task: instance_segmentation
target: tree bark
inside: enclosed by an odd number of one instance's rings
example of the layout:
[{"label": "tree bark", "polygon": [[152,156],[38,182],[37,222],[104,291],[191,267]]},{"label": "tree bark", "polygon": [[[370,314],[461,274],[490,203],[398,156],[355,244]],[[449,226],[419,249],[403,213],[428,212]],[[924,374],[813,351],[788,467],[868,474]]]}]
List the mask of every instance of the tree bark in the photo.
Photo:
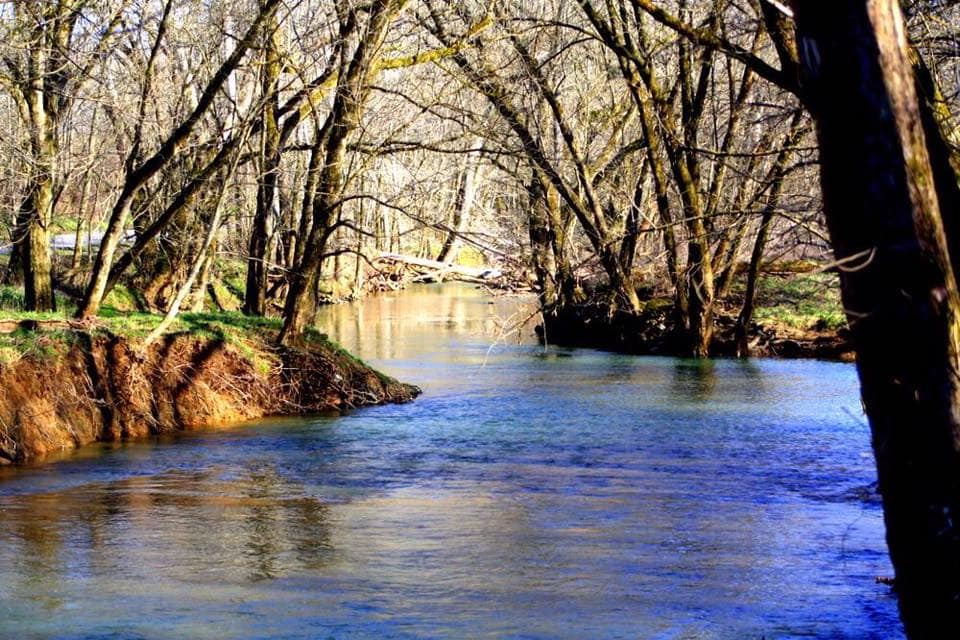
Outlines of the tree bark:
[{"label": "tree bark", "polygon": [[[456,259],[456,254],[460,244],[460,235],[468,228],[477,188],[477,181],[479,177],[479,151],[474,150],[467,154],[459,182],[455,204],[453,221],[443,246],[437,258],[438,262],[448,262]],[[473,141],[470,146],[478,145],[480,141]]]},{"label": "tree bark", "polygon": [[846,0],[829,3],[801,0],[794,3],[803,71],[803,96],[816,119],[821,150],[822,180],[827,219],[836,255],[842,263],[842,294],[857,352],[864,406],[870,421],[891,556],[902,618],[910,638],[939,638],[960,627],[960,379],[957,374],[960,351],[960,301],[943,221],[958,212],[941,210],[928,148],[939,143],[924,131],[901,10],[897,0]]},{"label": "tree bark", "polygon": [[[490,65],[484,62],[472,62],[461,50],[453,54],[452,59],[510,128],[519,140],[527,157],[540,173],[551,182],[556,191],[576,217],[608,277],[611,290],[618,303],[625,309],[636,312],[642,307],[629,273],[625,272],[621,263],[617,242],[607,225],[606,218],[592,184],[592,175],[586,163],[555,90],[550,87],[542,75],[537,62],[518,38],[510,37],[512,42],[543,101],[550,110],[564,147],[574,166],[576,180],[568,182],[560,168],[554,163],[519,108],[512,100],[504,81]],[[431,7],[432,33],[447,46],[452,46],[453,41],[445,31],[443,20]]]},{"label": "tree bark", "polygon": [[[162,335],[175,320],[180,311],[181,307],[193,290],[194,285],[203,273],[206,267],[213,259],[210,250],[214,243],[222,219],[223,203],[227,190],[221,189],[216,198],[211,219],[208,224],[204,238],[194,257],[191,267],[185,281],[181,284],[171,301],[164,317],[144,341],[144,349]],[[229,182],[236,168],[235,163],[223,178],[225,184]],[[199,289],[201,296],[205,290],[205,283],[201,282]]]},{"label": "tree bark", "polygon": [[94,263],[90,282],[76,313],[77,318],[88,318],[96,315],[107,290],[115,254],[122,240],[135,197],[142,188],[171,162],[183,148],[228,78],[235,71],[260,32],[263,22],[276,8],[281,0],[263,0],[260,10],[242,38],[238,42],[230,56],[226,59],[207,84],[194,110],[164,141],[153,155],[127,173],[123,187],[114,205]]},{"label": "tree bark", "polygon": [[685,320],[686,326],[686,354],[696,358],[709,358],[713,336],[715,295],[714,278],[707,234],[701,221],[694,233],[696,234],[688,244],[688,264],[686,275],[688,310]]},{"label": "tree bark", "polygon": [[23,93],[29,112],[32,165],[29,213],[25,220],[25,241],[21,248],[26,309],[30,311],[55,311],[55,300],[52,283],[52,264],[48,229],[52,221],[54,201],[54,169],[58,148],[56,133],[57,115],[53,107],[53,102],[48,94],[51,90],[46,46],[51,36],[43,27],[39,27],[38,40],[29,52],[29,68],[31,72],[28,84]]},{"label": "tree bark", "polygon": [[268,280],[268,255],[271,233],[271,224],[279,219],[279,177],[281,158],[281,133],[278,119],[280,106],[278,93],[281,68],[279,35],[276,16],[272,14],[265,23],[264,44],[264,64],[262,72],[262,90],[265,102],[262,112],[261,157],[260,161],[261,176],[258,184],[256,210],[248,248],[246,285],[243,312],[248,315],[260,316],[265,315]]},{"label": "tree bark", "polygon": [[748,331],[753,319],[761,264],[765,251],[774,217],[782,194],[787,166],[797,144],[805,132],[801,126],[803,119],[803,110],[797,110],[793,118],[790,131],[769,174],[769,191],[754,245],[747,273],[747,280],[743,303],[735,327],[736,356],[742,358],[749,357]]},{"label": "tree bark", "polygon": [[48,229],[53,213],[53,180],[48,176],[39,178],[34,186],[31,207],[26,226],[26,237],[22,247],[22,259],[25,299],[25,308],[29,311],[55,311],[56,307],[52,281],[52,265],[49,233]]},{"label": "tree bark", "polygon": [[551,237],[553,232],[543,208],[543,197],[540,182],[537,178],[533,178],[528,187],[528,230],[531,254],[531,262],[536,281],[541,310],[553,309],[559,303],[559,294],[556,282],[556,272],[555,265],[551,251]]}]

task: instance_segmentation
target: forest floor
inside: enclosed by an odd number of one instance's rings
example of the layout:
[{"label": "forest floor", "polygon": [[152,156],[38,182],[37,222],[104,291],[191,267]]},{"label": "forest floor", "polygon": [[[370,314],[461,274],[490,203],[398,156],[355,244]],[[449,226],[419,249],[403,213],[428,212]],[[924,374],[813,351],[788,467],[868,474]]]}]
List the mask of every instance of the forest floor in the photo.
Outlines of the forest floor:
[{"label": "forest floor", "polygon": [[[765,272],[759,281],[754,322],[751,328],[751,356],[806,357],[833,360],[852,361],[855,356],[850,338],[846,316],[840,296],[839,277],[834,273],[796,271],[794,265],[774,265]],[[731,295],[719,305],[721,317],[726,317],[731,328],[741,308],[744,285],[739,280],[732,289]]]}]

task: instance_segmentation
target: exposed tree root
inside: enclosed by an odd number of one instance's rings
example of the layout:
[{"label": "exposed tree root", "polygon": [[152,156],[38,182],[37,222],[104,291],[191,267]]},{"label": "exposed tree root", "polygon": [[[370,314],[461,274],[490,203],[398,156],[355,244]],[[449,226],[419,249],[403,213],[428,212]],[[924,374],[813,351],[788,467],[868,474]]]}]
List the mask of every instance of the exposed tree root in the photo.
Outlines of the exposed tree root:
[{"label": "exposed tree root", "polygon": [[0,399],[0,464],[33,460],[51,453],[100,441],[111,441],[240,422],[270,415],[288,415],[346,409],[373,404],[411,401],[420,390],[386,377],[327,342],[319,342],[296,349],[273,349],[266,343],[245,342],[242,348],[220,339],[184,334],[167,335],[145,349],[135,341],[102,332],[70,331],[51,334],[52,352],[29,354],[9,364],[0,365],[0,382],[5,390]]}]

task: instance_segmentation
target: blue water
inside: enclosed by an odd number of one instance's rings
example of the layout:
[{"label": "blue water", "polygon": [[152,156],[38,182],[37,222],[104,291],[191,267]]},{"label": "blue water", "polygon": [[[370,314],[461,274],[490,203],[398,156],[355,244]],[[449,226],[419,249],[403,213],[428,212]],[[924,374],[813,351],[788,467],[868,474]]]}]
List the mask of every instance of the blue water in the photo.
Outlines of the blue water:
[{"label": "blue water", "polygon": [[699,362],[540,347],[509,332],[526,318],[526,307],[516,299],[492,300],[466,287],[425,288],[324,311],[319,323],[366,359],[398,377],[424,387],[424,396],[414,404],[366,409],[341,417],[275,420],[147,442],[91,448],[54,462],[0,472],[0,638],[664,638],[902,638],[894,597],[875,577],[891,575],[868,440],[852,366],[810,361]]}]

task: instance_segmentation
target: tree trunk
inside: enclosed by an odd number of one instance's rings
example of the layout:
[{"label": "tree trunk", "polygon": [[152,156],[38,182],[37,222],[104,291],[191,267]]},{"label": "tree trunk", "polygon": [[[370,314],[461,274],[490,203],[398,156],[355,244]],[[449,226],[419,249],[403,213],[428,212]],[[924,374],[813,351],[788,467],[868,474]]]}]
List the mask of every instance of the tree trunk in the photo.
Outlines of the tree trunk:
[{"label": "tree trunk", "polygon": [[545,311],[553,308],[560,303],[560,296],[556,282],[556,269],[551,248],[553,231],[544,210],[543,192],[540,180],[534,177],[528,187],[528,229],[531,252],[531,260],[537,284],[541,309]]},{"label": "tree trunk", "polygon": [[11,235],[11,250],[2,281],[4,285],[22,284],[23,265],[24,259],[23,254],[26,241],[26,226],[31,214],[31,208],[32,194],[27,194],[21,202],[15,217],[14,226]]},{"label": "tree trunk", "polygon": [[155,153],[136,167],[127,171],[122,189],[114,205],[94,263],[91,279],[76,313],[77,318],[88,318],[96,315],[108,288],[115,254],[122,241],[129,216],[137,193],[175,158],[184,147],[225,83],[237,68],[258,35],[266,18],[272,14],[281,0],[263,0],[259,11],[243,36],[235,46],[233,52],[220,66],[206,85],[193,111],[163,142]]},{"label": "tree trunk", "polygon": [[30,311],[55,311],[55,300],[52,283],[52,265],[48,230],[53,218],[54,196],[54,168],[58,151],[55,113],[51,112],[50,98],[47,94],[46,78],[40,72],[46,69],[48,62],[46,50],[31,50],[30,56],[37,75],[30,80],[26,96],[31,128],[31,148],[33,165],[31,179],[29,213],[25,220],[25,241],[21,248],[26,309]]},{"label": "tree trunk", "polygon": [[93,163],[98,150],[95,146],[94,136],[98,112],[95,108],[92,118],[87,143],[88,154],[86,159],[87,167],[84,172],[81,193],[76,214],[76,226],[73,251],[71,262],[71,272],[75,273],[80,270],[82,259],[82,236],[84,224],[91,216],[86,215],[93,179]]},{"label": "tree trunk", "polygon": [[714,312],[715,296],[714,279],[708,244],[706,240],[706,230],[702,229],[702,236],[692,239],[688,245],[687,292],[686,296],[688,303],[685,321],[686,329],[685,341],[687,354],[696,358],[709,358],[714,329]]},{"label": "tree trunk", "polygon": [[[204,272],[205,267],[214,259],[210,251],[220,227],[224,198],[227,191],[225,188],[220,190],[216,198],[211,219],[208,224],[204,238],[195,255],[188,274],[185,280],[180,286],[170,302],[165,316],[144,341],[144,349],[162,335],[175,320],[180,311],[181,307],[193,290],[194,285]],[[228,183],[232,177],[236,164],[223,178],[223,184]],[[201,284],[199,288],[201,299],[205,288],[205,278],[201,278]]]},{"label": "tree trunk", "polygon": [[782,194],[787,167],[794,149],[804,134],[802,126],[803,112],[799,109],[793,117],[790,131],[769,174],[770,180],[767,202],[762,213],[760,226],[755,241],[748,270],[746,288],[744,299],[735,327],[736,355],[742,358],[749,357],[748,331],[753,318],[760,267],[768,240],[772,222]]},{"label": "tree trunk", "polygon": [[473,205],[477,189],[476,183],[479,177],[479,151],[473,150],[467,154],[462,171],[462,177],[459,183],[455,205],[453,222],[443,246],[437,258],[437,262],[449,262],[456,259],[456,254],[460,244],[460,237],[469,225]]},{"label": "tree trunk", "polygon": [[740,358],[750,357],[749,348],[748,333],[755,309],[757,287],[759,280],[759,272],[767,241],[774,211],[772,207],[768,207],[763,213],[755,241],[748,268],[746,286],[742,306],[735,327],[736,356]]},{"label": "tree trunk", "polygon": [[266,313],[268,278],[268,264],[272,223],[279,219],[279,177],[281,158],[281,133],[278,120],[279,104],[278,92],[281,68],[279,33],[276,16],[272,13],[264,25],[264,63],[262,72],[262,90],[265,102],[262,114],[263,122],[260,151],[260,163],[261,175],[258,183],[256,212],[248,248],[246,285],[243,312],[248,315],[262,316]]},{"label": "tree trunk", "polygon": [[896,0],[845,0],[831,3],[803,0],[795,2],[799,49],[802,53],[804,98],[817,120],[826,215],[837,258],[844,263],[841,279],[843,298],[857,352],[864,407],[869,417],[900,608],[907,633],[912,638],[941,637],[960,627],[960,379],[957,375],[960,352],[960,299],[942,219],[959,213],[940,209],[928,145],[937,146],[938,140],[928,140],[924,132],[900,6]]},{"label": "tree trunk", "polygon": [[549,250],[552,254],[553,275],[557,297],[556,302],[560,307],[581,302],[574,268],[569,259],[569,239],[575,220],[574,214],[567,208],[553,184],[541,174],[538,178],[540,182],[541,205],[544,211],[549,231],[548,237],[550,242]]},{"label": "tree trunk", "polygon": [[639,177],[636,180],[632,199],[630,203],[624,226],[624,237],[621,243],[620,252],[620,259],[628,275],[633,273],[639,241],[645,222],[642,211],[645,197],[644,185],[647,179],[648,167],[648,159],[643,159]]},{"label": "tree trunk", "polygon": [[374,63],[393,20],[406,3],[402,0],[373,0],[366,30],[346,68],[339,78],[334,103],[324,130],[329,132],[325,142],[325,158],[319,178],[317,196],[312,215],[313,221],[309,236],[305,241],[301,262],[291,275],[291,282],[284,310],[284,323],[278,339],[281,344],[290,344],[298,341],[311,322],[317,306],[317,285],[324,258],[324,252],[338,212],[343,189],[343,167],[348,137],[358,126],[368,94],[368,84],[374,69]]},{"label": "tree trunk", "polygon": [[23,272],[25,296],[25,308],[29,311],[55,311],[56,305],[52,282],[52,262],[48,226],[52,220],[53,208],[53,184],[51,175],[41,176],[34,187],[30,214],[27,221],[25,242],[22,246]]},{"label": "tree trunk", "polygon": [[954,273],[960,273],[960,131],[952,126],[950,110],[946,99],[930,71],[918,53],[914,51],[914,71],[917,83],[922,119],[938,197],[948,242]]}]

